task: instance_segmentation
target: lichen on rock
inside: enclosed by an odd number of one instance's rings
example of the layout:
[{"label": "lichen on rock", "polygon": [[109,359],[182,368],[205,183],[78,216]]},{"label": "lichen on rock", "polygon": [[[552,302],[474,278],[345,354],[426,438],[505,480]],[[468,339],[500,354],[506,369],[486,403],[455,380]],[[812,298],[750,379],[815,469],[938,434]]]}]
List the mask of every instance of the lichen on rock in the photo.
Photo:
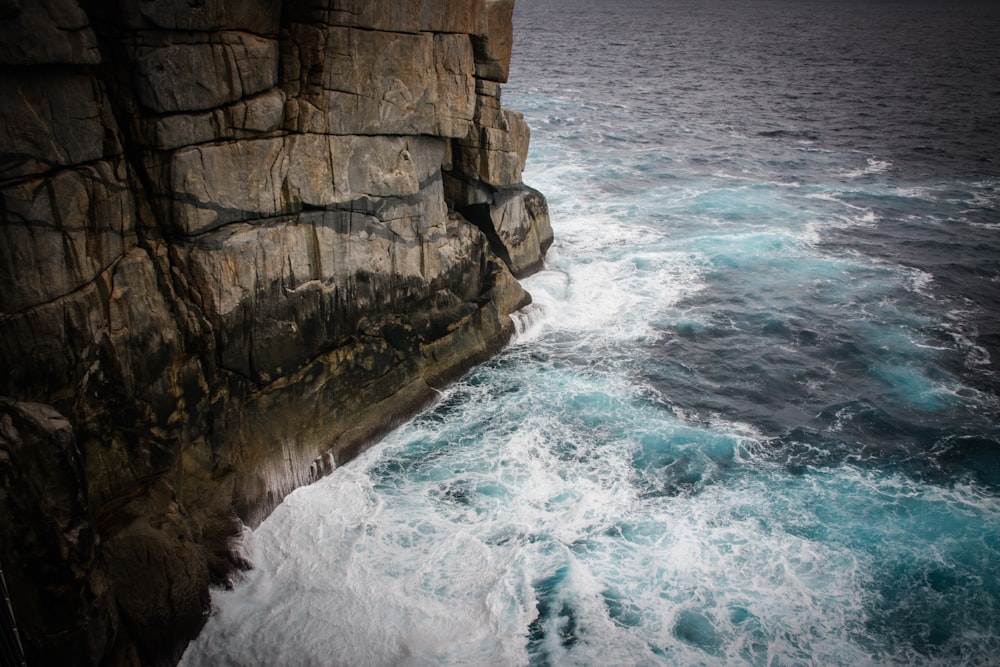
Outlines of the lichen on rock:
[{"label": "lichen on rock", "polygon": [[435,396],[435,389],[500,349],[514,332],[510,314],[531,300],[515,279],[540,268],[552,236],[543,196],[520,183],[530,134],[522,116],[499,104],[512,44],[512,0],[310,1],[43,0],[4,4],[0,35],[0,416],[0,560],[30,664],[172,665],[204,621],[210,583],[224,583],[243,562],[232,546],[244,523],[257,523],[291,490],[347,461]]}]

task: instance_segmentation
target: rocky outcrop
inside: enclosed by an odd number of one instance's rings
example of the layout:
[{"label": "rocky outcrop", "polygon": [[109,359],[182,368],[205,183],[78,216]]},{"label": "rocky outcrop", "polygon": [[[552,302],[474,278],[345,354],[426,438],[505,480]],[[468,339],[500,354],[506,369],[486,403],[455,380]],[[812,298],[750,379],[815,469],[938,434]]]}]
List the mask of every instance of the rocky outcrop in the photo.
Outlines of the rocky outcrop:
[{"label": "rocky outcrop", "polygon": [[17,0],[0,4],[0,530],[0,560],[24,647],[31,664],[173,664],[204,621],[210,583],[222,583],[241,562],[231,546],[243,523],[258,522],[287,492],[347,460],[429,400],[440,386],[503,346],[513,331],[510,314],[530,300],[514,278],[538,269],[551,238],[544,198],[520,182],[530,134],[522,116],[499,106],[510,57],[512,0],[203,0]]}]

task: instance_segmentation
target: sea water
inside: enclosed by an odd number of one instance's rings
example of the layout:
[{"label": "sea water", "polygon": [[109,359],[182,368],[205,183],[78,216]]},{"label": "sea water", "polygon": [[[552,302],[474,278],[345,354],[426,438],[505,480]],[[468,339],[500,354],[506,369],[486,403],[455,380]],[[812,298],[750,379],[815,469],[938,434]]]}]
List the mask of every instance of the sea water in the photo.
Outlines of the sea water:
[{"label": "sea water", "polygon": [[516,9],[514,58],[504,104],[524,112],[534,133],[525,180],[548,195],[556,238],[544,271],[525,281],[535,303],[517,315],[518,336],[508,349],[445,391],[438,403],[328,478],[291,494],[245,542],[255,567],[231,590],[213,592],[214,615],[183,661],[193,665],[984,665],[1000,663],[1000,8],[974,2],[769,0],[520,0]]}]

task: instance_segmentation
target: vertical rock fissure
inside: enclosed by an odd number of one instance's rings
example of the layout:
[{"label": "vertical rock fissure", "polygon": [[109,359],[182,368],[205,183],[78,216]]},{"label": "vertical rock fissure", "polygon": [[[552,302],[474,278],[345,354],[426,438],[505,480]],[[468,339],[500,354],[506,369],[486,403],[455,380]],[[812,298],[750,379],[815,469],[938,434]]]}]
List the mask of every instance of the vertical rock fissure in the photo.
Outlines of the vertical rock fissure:
[{"label": "vertical rock fissure", "polygon": [[512,263],[510,253],[500,237],[493,223],[490,213],[490,206],[486,204],[475,204],[458,208],[457,211],[469,222],[482,232],[488,241],[491,251],[496,255],[510,268]]}]

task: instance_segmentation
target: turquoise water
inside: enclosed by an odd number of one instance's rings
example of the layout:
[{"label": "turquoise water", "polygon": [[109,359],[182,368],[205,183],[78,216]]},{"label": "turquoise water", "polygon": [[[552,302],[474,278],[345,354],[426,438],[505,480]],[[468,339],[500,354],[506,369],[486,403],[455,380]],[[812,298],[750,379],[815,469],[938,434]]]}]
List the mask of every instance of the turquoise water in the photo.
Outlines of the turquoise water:
[{"label": "turquoise water", "polygon": [[525,112],[534,133],[525,181],[548,195],[556,236],[545,270],[525,281],[535,303],[517,316],[519,335],[508,349],[444,392],[437,404],[328,478],[295,492],[245,542],[255,567],[234,590],[214,593],[215,615],[185,657],[185,665],[990,665],[1000,656],[1000,407],[997,376],[1000,335],[1000,170],[997,166],[997,9],[970,3],[683,2],[522,0],[517,9],[515,58],[504,104]]}]

